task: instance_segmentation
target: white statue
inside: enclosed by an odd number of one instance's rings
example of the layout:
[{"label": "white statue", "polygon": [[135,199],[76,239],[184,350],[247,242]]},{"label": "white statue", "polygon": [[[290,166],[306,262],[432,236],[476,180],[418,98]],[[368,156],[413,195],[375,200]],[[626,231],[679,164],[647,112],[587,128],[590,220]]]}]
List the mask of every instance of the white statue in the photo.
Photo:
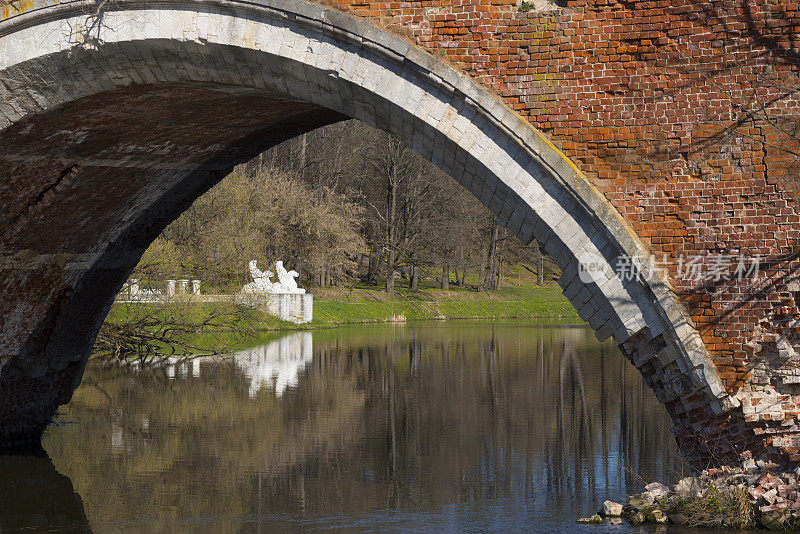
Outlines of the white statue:
[{"label": "white statue", "polygon": [[273,284],[270,279],[275,274],[269,271],[261,271],[257,265],[257,260],[251,260],[249,263],[249,269],[253,281],[244,286],[241,291],[243,293],[265,293],[274,292],[275,287],[279,284]]},{"label": "white statue", "polygon": [[297,272],[293,270],[287,272],[283,265],[282,261],[276,261],[276,272],[280,281],[273,283],[269,278],[276,275],[269,271],[262,271],[258,269],[256,260],[252,260],[249,264],[250,271],[253,282],[248,283],[242,288],[241,293],[284,293],[305,294],[305,289],[299,288],[295,279],[299,276]]},{"label": "white statue", "polygon": [[304,294],[305,293],[305,289],[298,288],[295,278],[299,276],[297,272],[293,270],[287,272],[283,265],[283,261],[276,261],[276,270],[279,280],[279,288],[276,288],[277,292]]}]

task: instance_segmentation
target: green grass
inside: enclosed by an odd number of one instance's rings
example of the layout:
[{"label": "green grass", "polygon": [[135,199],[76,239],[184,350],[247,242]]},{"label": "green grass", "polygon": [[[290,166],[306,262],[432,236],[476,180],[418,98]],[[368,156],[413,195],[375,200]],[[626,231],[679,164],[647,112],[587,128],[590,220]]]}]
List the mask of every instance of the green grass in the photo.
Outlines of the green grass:
[{"label": "green grass", "polygon": [[320,291],[314,302],[314,317],[313,326],[322,326],[354,323],[377,322],[389,322],[402,316],[406,320],[526,318],[549,317],[577,317],[576,311],[557,289],[545,287],[516,286],[489,293],[481,293],[462,291],[426,291],[414,293],[399,291],[393,296],[371,289],[357,289],[337,292]]},{"label": "green grass", "polygon": [[131,304],[115,303],[105,321],[118,324],[145,315],[172,319],[181,318],[195,324],[214,312],[226,312],[236,318],[234,323],[238,330],[252,333],[244,337],[206,329],[190,335],[192,345],[206,347],[212,350],[249,345],[268,340],[271,332],[328,328],[349,324],[380,323],[432,320],[465,319],[556,318],[562,317],[575,318],[578,314],[557,287],[540,287],[523,284],[505,287],[497,291],[482,293],[457,288],[447,291],[434,289],[412,292],[406,288],[398,288],[394,296],[376,288],[322,289],[314,291],[314,322],[299,325],[282,320],[260,310],[250,309],[241,310],[229,303]]}]

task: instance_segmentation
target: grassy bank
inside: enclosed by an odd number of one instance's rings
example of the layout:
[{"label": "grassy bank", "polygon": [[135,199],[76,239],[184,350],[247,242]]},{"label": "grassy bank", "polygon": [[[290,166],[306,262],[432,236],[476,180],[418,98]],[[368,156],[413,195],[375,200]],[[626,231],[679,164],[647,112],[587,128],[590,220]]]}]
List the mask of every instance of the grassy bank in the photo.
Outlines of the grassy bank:
[{"label": "grassy bank", "polygon": [[[171,304],[115,303],[106,320],[109,325],[131,324],[142,317],[162,319],[172,324],[200,324],[212,314],[224,315],[227,333],[206,327],[176,338],[190,339],[193,345],[218,351],[228,346],[253,343],[253,333],[258,340],[268,337],[270,332],[327,328],[350,324],[383,323],[430,320],[469,319],[483,320],[519,318],[544,318],[577,317],[574,309],[556,287],[539,287],[532,285],[518,285],[484,293],[457,289],[448,291],[433,289],[413,292],[401,288],[393,296],[373,288],[323,289],[314,291],[314,322],[299,325],[282,320],[257,309],[241,309],[230,303],[194,303],[178,302]],[[231,332],[250,332],[245,339],[238,340],[239,335]]]},{"label": "grassy bank", "polygon": [[399,291],[392,296],[375,289],[358,288],[343,290],[317,290],[314,294],[314,321],[308,326],[315,327],[335,326],[342,324],[422,320],[472,319],[563,317],[577,317],[576,311],[556,287],[517,286],[504,288],[494,292],[480,293],[469,291],[457,291],[428,290],[415,292]]},{"label": "grassy bank", "polygon": [[[350,324],[421,320],[524,318],[565,317],[578,317],[574,309],[557,287],[516,286],[489,292],[428,290],[413,292],[402,290],[390,295],[380,290],[364,288],[338,289],[320,289],[314,291],[314,322],[299,325],[281,320],[266,313],[255,311],[242,318],[248,325],[260,330],[308,329]],[[223,304],[199,303],[191,305],[180,304],[180,314],[194,322],[211,312],[231,305]],[[106,320],[116,323],[123,321],[131,314],[131,308],[154,310],[161,306],[156,304],[128,304],[116,303]]]}]

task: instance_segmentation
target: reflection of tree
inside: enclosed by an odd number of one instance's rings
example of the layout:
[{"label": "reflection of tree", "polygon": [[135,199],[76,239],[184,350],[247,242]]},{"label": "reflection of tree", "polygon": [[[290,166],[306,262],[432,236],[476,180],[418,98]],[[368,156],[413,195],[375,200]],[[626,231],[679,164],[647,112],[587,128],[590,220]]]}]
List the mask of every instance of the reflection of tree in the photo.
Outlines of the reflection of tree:
[{"label": "reflection of tree", "polygon": [[169,382],[147,373],[133,374],[114,369],[90,369],[70,408],[79,425],[68,425],[51,432],[46,444],[57,464],[68,473],[83,496],[89,518],[111,521],[163,518],[169,509],[180,517],[257,517],[265,531],[283,526],[270,514],[354,514],[378,508],[413,509],[503,497],[526,500],[526,506],[572,509],[576,495],[607,498],[606,487],[623,495],[635,481],[621,470],[624,465],[650,479],[662,479],[682,465],[674,446],[665,449],[668,418],[628,362],[616,372],[621,356],[612,348],[601,357],[600,348],[589,329],[483,328],[449,325],[325,331],[314,333],[314,361],[301,373],[299,385],[278,398],[267,388],[251,399],[248,379],[230,365],[203,366],[200,379],[189,375]]},{"label": "reflection of tree", "polygon": [[[559,417],[558,421],[560,442],[565,446],[576,441],[579,449],[585,449],[591,446],[591,434],[589,428],[590,415],[588,410],[582,370],[569,337],[564,336],[559,372]],[[569,419],[572,423],[567,431],[565,412],[566,405],[565,392],[568,386],[570,394],[569,405],[571,411]],[[595,487],[594,470],[586,472],[586,479],[591,491]],[[576,384],[580,397],[580,415],[576,417],[575,388]],[[580,471],[580,455],[573,455],[572,459],[576,462],[574,468],[576,472]],[[582,488],[578,486],[578,495]],[[569,376],[569,384],[565,383]]]},{"label": "reflection of tree", "polygon": [[[155,371],[132,372],[116,368],[90,368],[70,407],[73,413],[80,413],[82,425],[93,430],[87,433],[71,425],[52,431],[47,447],[66,466],[81,494],[87,497],[87,511],[95,520],[118,521],[134,516],[149,521],[172,509],[181,511],[183,517],[246,515],[249,511],[251,486],[260,484],[258,473],[267,473],[266,483],[326,456],[326,450],[347,450],[359,434],[363,397],[350,377],[334,371],[324,375],[308,373],[306,388],[288,393],[279,401],[266,389],[254,400],[250,400],[249,381],[235,366],[223,362],[214,366],[204,362],[201,377],[186,376],[182,379],[166,380]],[[54,439],[57,434],[65,437],[64,441]]]},{"label": "reflection of tree", "polygon": [[[434,503],[454,499],[490,497],[514,487],[515,465],[524,465],[524,487],[540,488],[542,484],[553,484],[557,491],[577,492],[597,474],[622,477],[632,485],[638,481],[609,466],[624,464],[650,478],[667,478],[684,465],[678,456],[664,456],[664,444],[675,444],[668,432],[668,417],[645,387],[635,370],[615,352],[601,354],[588,331],[579,329],[531,334],[520,347],[507,331],[476,333],[460,330],[444,340],[437,331],[435,341],[426,341],[421,332],[415,332],[414,343],[421,349],[410,351],[408,360],[395,358],[393,366],[382,363],[380,348],[375,348],[367,391],[367,443],[387,443],[387,448],[373,447],[374,465],[393,488],[392,493],[436,495]],[[391,413],[381,410],[389,397],[378,385],[394,383]],[[663,470],[655,473],[650,460],[656,458]],[[619,375],[609,361],[625,363]],[[619,415],[624,405],[629,414],[626,420]],[[381,466],[396,465],[402,468],[381,470]],[[593,492],[594,482],[590,482],[585,491]],[[459,488],[459,495],[452,495],[454,485]],[[624,391],[623,382],[635,387]]]}]

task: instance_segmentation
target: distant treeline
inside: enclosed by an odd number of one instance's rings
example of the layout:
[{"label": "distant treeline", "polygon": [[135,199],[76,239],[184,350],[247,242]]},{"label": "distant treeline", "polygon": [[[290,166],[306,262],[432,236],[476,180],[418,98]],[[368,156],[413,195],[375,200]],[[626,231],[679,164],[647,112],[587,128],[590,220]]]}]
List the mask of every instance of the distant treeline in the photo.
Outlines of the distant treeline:
[{"label": "distant treeline", "polygon": [[209,290],[234,291],[248,280],[247,261],[258,258],[261,268],[272,268],[278,258],[299,273],[304,286],[382,285],[392,293],[399,278],[414,291],[424,284],[447,288],[452,284],[483,290],[498,289],[505,264],[524,264],[540,282],[550,270],[536,245],[525,246],[498,224],[488,210],[472,195],[443,172],[387,134],[353,120],[321,128],[280,145],[241,166],[202,197],[166,229],[146,251],[134,275],[147,282],[175,278],[200,278]]}]

